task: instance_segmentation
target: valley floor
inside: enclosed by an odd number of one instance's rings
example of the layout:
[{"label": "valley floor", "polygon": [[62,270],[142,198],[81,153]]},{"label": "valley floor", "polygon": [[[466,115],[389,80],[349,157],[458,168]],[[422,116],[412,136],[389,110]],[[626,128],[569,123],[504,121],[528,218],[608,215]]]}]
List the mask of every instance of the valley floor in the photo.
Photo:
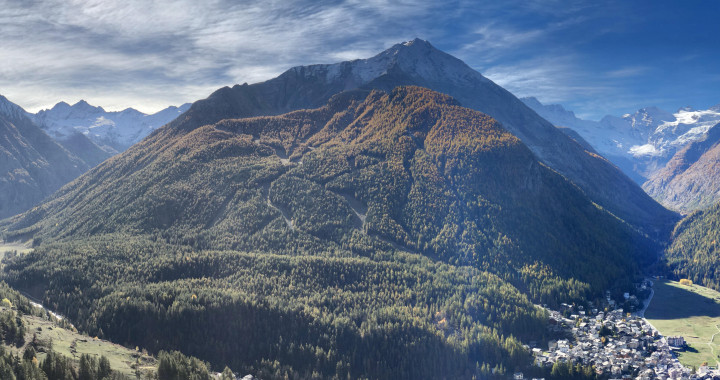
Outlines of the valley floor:
[{"label": "valley floor", "polygon": [[684,366],[699,368],[705,361],[711,366],[719,365],[720,354],[720,293],[708,288],[697,285],[686,286],[674,281],[655,281],[654,288],[654,296],[645,313],[645,318],[665,336],[683,336],[689,347],[676,353],[680,361]]}]

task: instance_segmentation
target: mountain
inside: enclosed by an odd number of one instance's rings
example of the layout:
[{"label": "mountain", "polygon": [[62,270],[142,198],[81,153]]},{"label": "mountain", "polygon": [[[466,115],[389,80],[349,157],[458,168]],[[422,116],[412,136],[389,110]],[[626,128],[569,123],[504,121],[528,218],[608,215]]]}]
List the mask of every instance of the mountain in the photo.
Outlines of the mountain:
[{"label": "mountain", "polygon": [[278,114],[296,109],[317,107],[325,103],[334,93],[355,88],[390,90],[399,85],[416,85],[451,95],[464,106],[486,113],[500,122],[509,131],[522,140],[541,161],[568,178],[582,189],[596,202],[627,222],[655,236],[669,229],[677,216],[659,205],[631,180],[603,157],[585,150],[581,145],[535,113],[517,98],[456,58],[436,49],[428,42],[417,39],[394,46],[371,58],[331,64],[294,67],[277,77],[262,83],[221,88],[205,100],[194,103],[186,113],[172,122],[171,127],[177,131],[186,131],[227,118]]},{"label": "mountain", "polygon": [[0,95],[0,121],[3,137],[1,148],[4,157],[0,171],[3,175],[0,199],[0,219],[8,217],[27,210],[71,180],[132,144],[186,110],[190,106],[171,107],[152,115],[146,115],[131,109],[120,112],[106,112],[100,107],[94,107],[82,101],[72,106],[65,103],[59,103],[51,109],[31,114]]},{"label": "mountain", "polygon": [[[546,165],[500,122],[441,93],[409,85],[390,92],[359,90],[338,93],[321,107],[272,116],[223,119],[211,124],[200,109],[217,114],[223,109],[218,99],[277,110],[289,103],[244,102],[226,89],[193,105],[185,115],[67,185],[44,204],[1,225],[8,240],[33,235],[38,246],[33,253],[6,260],[3,277],[14,286],[26,289],[67,315],[80,329],[132,346],[139,345],[151,350],[178,349],[191,355],[270,378],[293,377],[392,378],[482,378],[530,365],[530,357],[519,341],[546,339],[545,316],[532,302],[556,305],[563,301],[583,303],[604,296],[604,290],[625,291],[638,267],[654,260],[655,247],[626,224],[588,198],[583,191]],[[247,87],[242,95],[267,87]],[[293,102],[309,102],[298,95]]]},{"label": "mountain", "polygon": [[655,151],[648,142],[655,128],[666,120],[674,119],[674,116],[654,107],[650,107],[639,110],[634,114],[627,114],[622,117],[607,115],[600,122],[581,119],[575,116],[574,112],[567,110],[561,105],[556,104],[544,105],[534,97],[520,99],[541,116],[557,126],[562,126],[574,130],[601,154],[620,168],[629,176],[639,184],[643,184],[646,180],[649,173],[657,167],[657,154],[650,154],[660,152],[659,146]]},{"label": "mountain", "polygon": [[688,144],[677,152],[663,168],[652,175],[642,187],[653,197],[668,207],[685,213],[709,207],[720,202],[720,122],[708,131],[703,137]]},{"label": "mountain", "polygon": [[598,122],[579,119],[570,111],[565,110],[561,105],[544,105],[534,98],[524,98],[523,101],[542,116],[556,125],[568,127],[576,131],[604,156],[610,160],[638,183],[654,198],[667,207],[677,211],[686,212],[712,204],[716,195],[711,175],[704,178],[700,172],[708,173],[710,160],[708,157],[686,175],[673,179],[680,174],[679,170],[685,170],[702,155],[697,153],[711,147],[717,139],[709,134],[710,129],[720,121],[720,106],[711,107],[707,110],[696,110],[686,107],[673,114],[654,107],[647,107],[621,117],[607,115]]},{"label": "mountain", "polygon": [[62,139],[56,139],[56,142],[59,144],[69,152],[79,158],[86,163],[89,168],[94,167],[118,152],[108,146],[101,147],[91,140],[84,134],[79,132],[76,132]]},{"label": "mountain", "polygon": [[123,151],[146,136],[159,127],[171,121],[187,110],[191,104],[185,104],[179,107],[172,106],[153,114],[146,114],[131,108],[116,112],[109,112],[100,107],[93,106],[82,100],[72,106],[62,101],[50,109],[42,110],[35,114],[29,114],[30,118],[51,136],[61,142],[71,139],[77,139],[76,134],[80,133],[86,136],[110,155]]},{"label": "mountain", "polygon": [[89,168],[87,164],[70,153],[51,138],[27,118],[24,110],[4,97],[0,95],[0,220],[27,210],[64,185],[81,174]]}]

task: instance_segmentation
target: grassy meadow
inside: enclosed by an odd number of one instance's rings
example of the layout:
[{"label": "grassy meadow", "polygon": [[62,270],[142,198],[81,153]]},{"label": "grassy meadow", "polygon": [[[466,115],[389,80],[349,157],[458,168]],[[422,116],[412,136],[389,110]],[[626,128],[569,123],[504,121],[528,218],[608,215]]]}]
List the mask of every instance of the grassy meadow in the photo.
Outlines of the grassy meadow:
[{"label": "grassy meadow", "polygon": [[720,293],[711,289],[697,285],[683,285],[675,281],[655,281],[653,298],[645,313],[645,318],[665,336],[672,336],[679,335],[684,337],[689,346],[687,350],[678,352],[679,361],[686,366],[698,367],[706,361],[711,366],[717,365],[720,360]]}]

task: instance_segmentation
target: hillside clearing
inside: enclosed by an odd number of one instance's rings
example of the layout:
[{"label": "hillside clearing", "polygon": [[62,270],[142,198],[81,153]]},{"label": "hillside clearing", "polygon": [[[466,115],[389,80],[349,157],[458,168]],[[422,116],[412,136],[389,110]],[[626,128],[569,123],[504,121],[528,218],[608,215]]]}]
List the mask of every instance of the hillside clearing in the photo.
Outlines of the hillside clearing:
[{"label": "hillside clearing", "polygon": [[[51,346],[54,351],[77,361],[82,354],[88,354],[97,358],[101,356],[107,357],[113,369],[126,375],[133,377],[138,373],[152,375],[156,370],[157,365],[156,359],[139,351],[134,350],[103,340],[86,336],[58,326],[51,321],[36,316],[24,315],[22,317],[27,329],[25,345],[19,348],[5,346],[12,351],[21,355],[25,348],[34,338],[42,342],[52,342]],[[39,352],[38,359],[42,361],[45,357],[45,353]],[[6,310],[3,306],[0,310]]]},{"label": "hillside clearing", "polygon": [[4,257],[7,252],[17,251],[19,253],[27,253],[32,251],[32,240],[24,243],[16,242],[5,242],[0,239],[0,260]]}]

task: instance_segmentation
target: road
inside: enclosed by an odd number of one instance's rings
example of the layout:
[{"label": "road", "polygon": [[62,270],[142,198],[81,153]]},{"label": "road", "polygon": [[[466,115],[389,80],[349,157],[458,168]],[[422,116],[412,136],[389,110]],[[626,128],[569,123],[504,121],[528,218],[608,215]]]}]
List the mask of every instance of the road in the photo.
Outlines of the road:
[{"label": "road", "polygon": [[644,305],[642,309],[636,312],[635,315],[641,318],[644,318],[644,314],[652,299],[654,295],[654,283],[649,279],[645,279],[650,282],[651,290],[649,297],[644,301]]}]

